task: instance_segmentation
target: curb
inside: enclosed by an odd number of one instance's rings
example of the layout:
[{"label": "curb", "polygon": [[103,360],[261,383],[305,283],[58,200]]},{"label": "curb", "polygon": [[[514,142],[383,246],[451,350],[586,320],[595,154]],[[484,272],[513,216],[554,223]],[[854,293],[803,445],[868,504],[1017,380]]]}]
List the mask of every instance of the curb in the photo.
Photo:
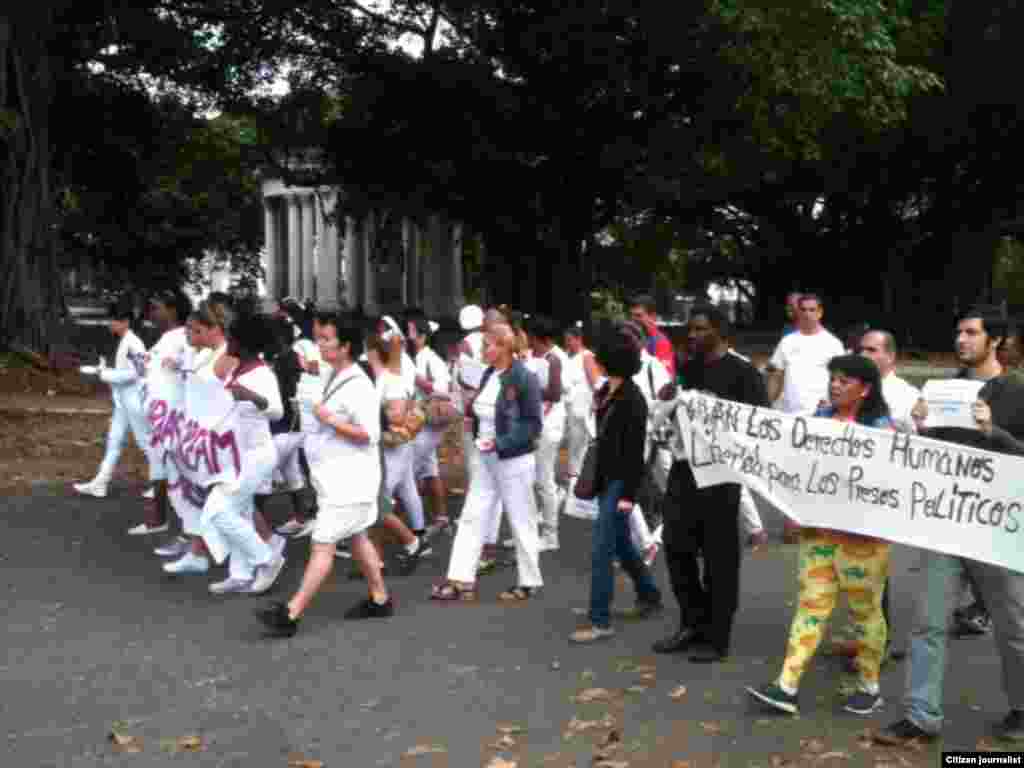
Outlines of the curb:
[{"label": "curb", "polygon": [[55,415],[91,415],[110,416],[113,410],[64,408],[57,407],[53,408],[24,408],[0,406],[0,413],[42,415],[50,414]]}]

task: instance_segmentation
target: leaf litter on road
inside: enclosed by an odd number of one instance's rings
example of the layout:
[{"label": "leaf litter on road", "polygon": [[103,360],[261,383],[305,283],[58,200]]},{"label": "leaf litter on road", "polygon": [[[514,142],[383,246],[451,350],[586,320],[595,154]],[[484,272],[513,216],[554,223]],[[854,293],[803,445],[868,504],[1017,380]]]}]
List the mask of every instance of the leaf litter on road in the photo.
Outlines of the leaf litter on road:
[{"label": "leaf litter on road", "polygon": [[406,757],[413,757],[431,754],[442,754],[447,753],[447,749],[441,745],[424,744],[422,745],[418,745],[408,750],[405,754]]},{"label": "leaf litter on road", "polygon": [[669,694],[669,697],[674,700],[679,700],[686,696],[687,692],[687,687],[680,685],[672,690]]},{"label": "leaf litter on road", "polygon": [[289,757],[288,764],[288,768],[324,768],[324,762],[320,760],[316,759],[307,758],[298,753],[295,753]]},{"label": "leaf litter on road", "polygon": [[142,742],[134,736],[115,729],[109,733],[108,739],[112,744],[115,752],[130,754],[142,753]]},{"label": "leaf litter on road", "polygon": [[612,697],[612,693],[608,689],[602,688],[589,688],[584,690],[571,699],[576,703],[585,704],[600,701],[609,701]]}]

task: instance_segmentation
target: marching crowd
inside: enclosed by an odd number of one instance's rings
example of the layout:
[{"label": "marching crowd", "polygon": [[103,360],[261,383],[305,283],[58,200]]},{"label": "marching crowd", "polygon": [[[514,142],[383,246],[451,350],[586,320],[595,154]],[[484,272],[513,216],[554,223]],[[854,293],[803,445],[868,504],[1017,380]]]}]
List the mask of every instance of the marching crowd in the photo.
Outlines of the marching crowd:
[{"label": "marching crowd", "polygon": [[[535,600],[543,586],[541,553],[558,551],[561,514],[593,520],[589,622],[569,636],[573,643],[595,643],[615,634],[610,612],[616,563],[636,588],[635,616],[653,616],[664,608],[651,566],[663,547],[669,582],[680,615],[676,630],[653,646],[657,653],[685,653],[692,663],[719,663],[730,655],[743,546],[761,547],[767,539],[751,494],[741,483],[698,487],[686,457],[675,450],[663,416],[683,388],[733,401],[904,432],[1024,456],[1024,393],[1018,333],[979,312],[967,312],[955,330],[960,376],[984,382],[973,410],[978,429],[926,428],[927,407],[918,390],[896,375],[895,338],[885,330],[860,328],[843,342],[822,326],[823,304],[814,294],[792,295],[786,305],[791,322],[763,372],[733,349],[729,321],[717,307],[699,304],[689,314],[685,350],[678,353],[658,327],[654,299],[636,296],[626,318],[602,328],[588,348],[581,329],[499,307],[466,306],[452,322],[436,322],[417,309],[373,319],[352,313],[314,310],[287,298],[261,313],[234,306],[229,296],[214,293],[196,308],[179,292],[152,296],[148,313],[161,334],[149,350],[132,330],[133,304],[126,299],[112,308],[110,329],[119,342],[113,363],[82,368],[110,385],[115,403],[104,459],[94,479],[74,486],[82,494],[104,497],[129,432],[147,455],[150,485],[143,500],[146,517],[127,534],[171,536],[153,551],[169,574],[202,574],[227,560],[228,578],[208,585],[213,594],[266,594],[285,567],[285,539],[311,537],[311,552],[298,591],[287,600],[272,602],[257,613],[269,636],[290,637],[339,558],[352,558],[367,583],[367,596],[344,614],[349,619],[390,617],[395,611],[382,552],[368,532],[380,525],[401,542],[397,558],[404,574],[432,552],[431,538],[439,531],[455,532],[445,578],[430,589],[433,601],[477,600],[479,576],[496,567],[503,519],[511,535],[517,577],[497,598],[507,601]],[[957,634],[995,634],[1011,711],[999,726],[1002,737],[1024,741],[1024,574],[973,560],[922,550],[917,614],[908,638],[904,717],[875,735],[887,745],[930,740],[941,731],[943,679],[950,620]],[[746,690],[761,705],[796,714],[800,681],[841,593],[847,596],[853,640],[846,649],[858,683],[844,710],[866,716],[882,707],[879,670],[890,653],[889,542],[856,534],[787,525],[787,536],[799,544],[797,606],[778,677]],[[172,503],[172,492],[182,493],[149,417],[149,381],[161,374],[221,383],[236,402],[242,469],[237,481],[191,490],[201,514]],[[460,435],[468,483],[459,519],[450,518],[437,455],[443,434],[454,429]],[[274,531],[267,520],[266,501],[275,490],[290,496],[290,518]],[[562,447],[568,453],[568,484],[557,482]],[[307,509],[305,487],[316,501]]]}]

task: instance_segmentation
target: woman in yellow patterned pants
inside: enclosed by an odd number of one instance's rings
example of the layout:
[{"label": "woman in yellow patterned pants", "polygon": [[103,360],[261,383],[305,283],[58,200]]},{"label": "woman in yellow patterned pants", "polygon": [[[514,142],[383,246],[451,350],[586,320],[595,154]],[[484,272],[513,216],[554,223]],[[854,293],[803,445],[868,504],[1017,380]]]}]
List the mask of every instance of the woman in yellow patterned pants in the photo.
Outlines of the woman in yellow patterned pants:
[{"label": "woman in yellow patterned pants", "polygon": [[[885,650],[888,628],[881,606],[889,568],[890,544],[885,541],[833,530],[807,528],[801,531],[798,568],[799,588],[798,607],[791,626],[785,660],[778,680],[756,688],[748,687],[747,692],[759,701],[780,710],[796,714],[798,688],[807,664],[817,650],[841,590],[847,594],[852,628],[857,645],[855,663],[858,675],[858,689],[845,701],[844,710],[857,714],[870,714],[883,704],[879,688],[879,673]],[[880,392],[877,368],[867,359],[855,356],[843,356],[830,361],[832,406],[816,415],[838,417],[843,413],[849,421],[851,411],[857,422],[882,428],[888,425],[888,411],[883,399],[880,412],[870,393]]]}]

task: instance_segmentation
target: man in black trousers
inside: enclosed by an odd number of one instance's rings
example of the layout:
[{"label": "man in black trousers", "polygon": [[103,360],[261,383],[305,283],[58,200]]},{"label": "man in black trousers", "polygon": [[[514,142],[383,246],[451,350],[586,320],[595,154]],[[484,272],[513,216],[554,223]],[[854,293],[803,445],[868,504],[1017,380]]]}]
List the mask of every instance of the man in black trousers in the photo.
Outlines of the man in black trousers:
[{"label": "man in black trousers", "polygon": [[[653,645],[656,653],[676,653],[691,649],[690,661],[696,663],[714,663],[728,658],[733,620],[739,602],[739,576],[742,551],[739,530],[740,485],[731,482],[699,489],[687,460],[676,460],[670,472],[665,502],[663,541],[672,588],[681,611],[680,630]],[[702,391],[723,399],[763,407],[769,406],[765,384],[760,374],[749,362],[729,352],[727,341],[730,331],[728,320],[717,307],[699,304],[691,311],[688,329],[688,362],[683,366],[682,377],[686,389]],[[703,559],[703,579],[698,561],[700,555]]]}]

